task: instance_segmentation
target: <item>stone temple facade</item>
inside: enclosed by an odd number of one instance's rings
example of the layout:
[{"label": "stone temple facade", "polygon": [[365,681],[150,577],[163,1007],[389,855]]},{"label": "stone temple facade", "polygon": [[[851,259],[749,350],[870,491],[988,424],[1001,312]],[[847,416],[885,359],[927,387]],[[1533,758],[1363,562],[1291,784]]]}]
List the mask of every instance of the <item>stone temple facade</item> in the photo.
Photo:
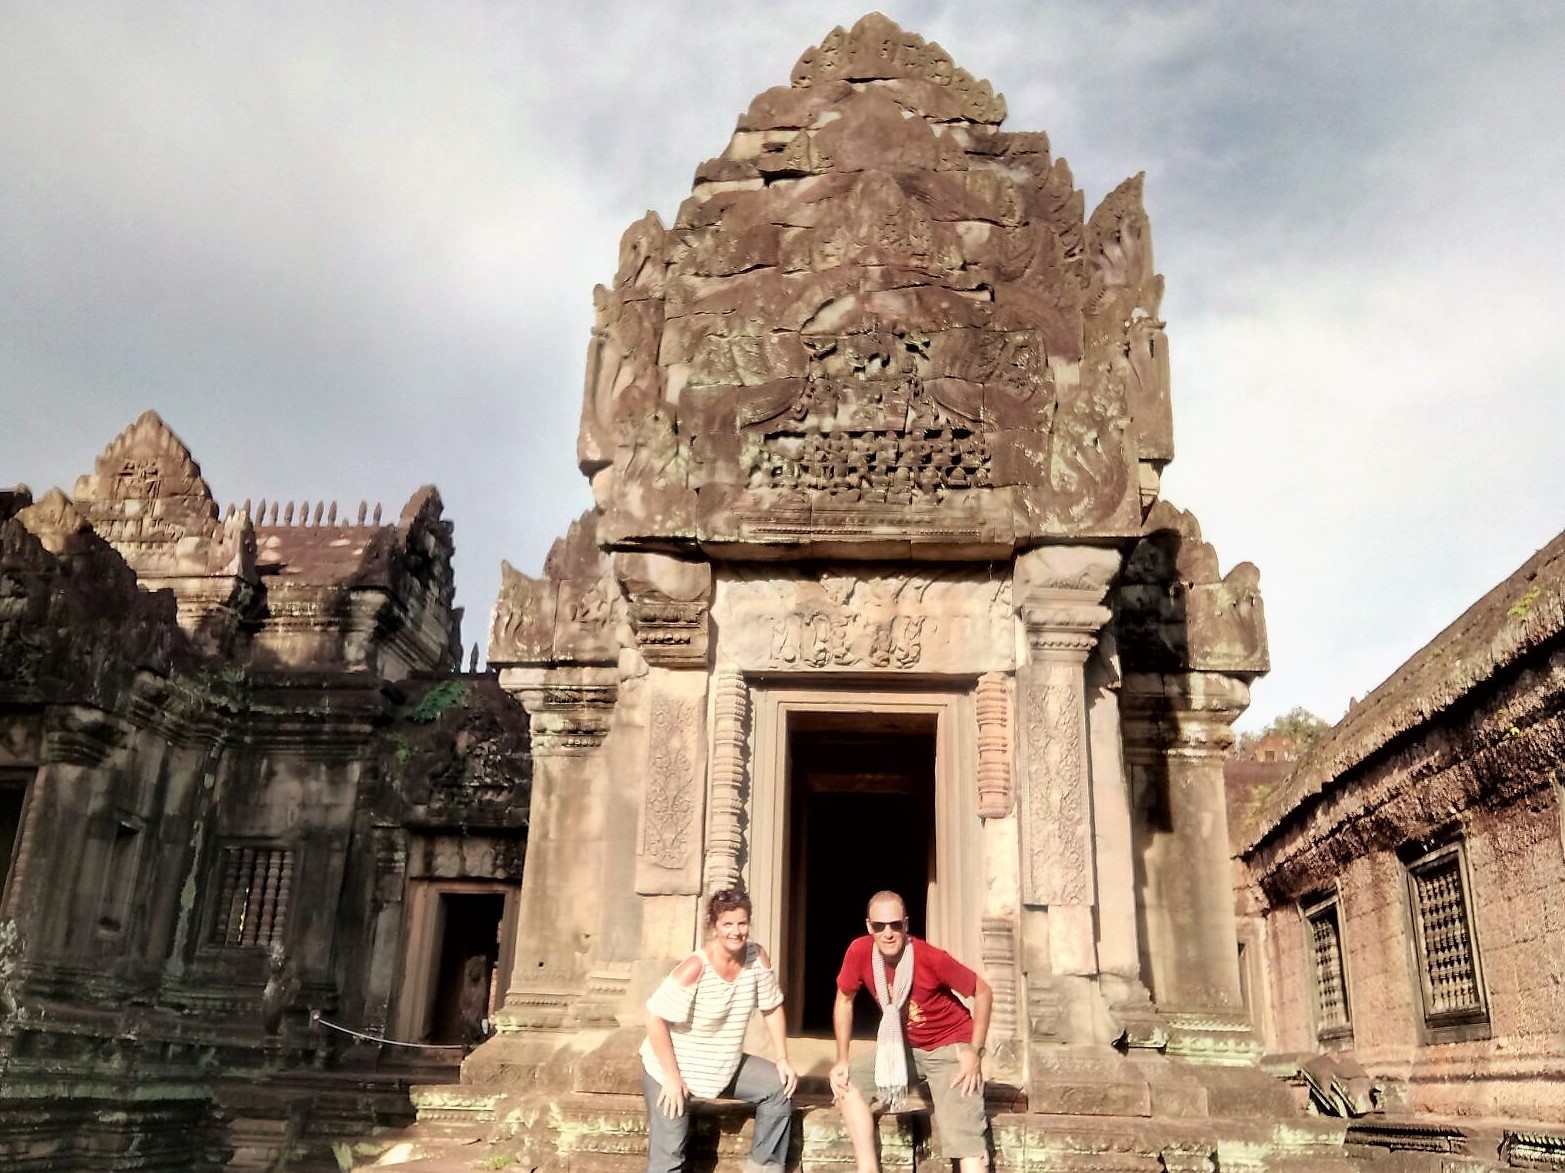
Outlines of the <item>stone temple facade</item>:
[{"label": "stone temple facade", "polygon": [[[480,1020],[493,972],[508,970],[526,830],[530,762],[525,715],[490,675],[458,672],[451,570],[452,528],[432,487],[417,490],[399,515],[263,502],[221,512],[192,454],[151,411],[113,440],[70,493],[0,492],[0,1169],[13,1173],[337,1169],[330,1147],[412,1119],[408,1087],[451,1075],[464,1052],[462,980],[472,966]],[[314,1017],[429,1046],[388,1050],[323,1027]]]},{"label": "stone temple facade", "polygon": [[[991,1093],[1038,1116],[1201,1117],[1276,1105],[1283,1088],[1259,1075],[1241,991],[1221,761],[1267,651],[1256,569],[1243,563],[1223,576],[1193,517],[1160,498],[1160,473],[1173,455],[1166,340],[1140,177],[1125,181],[1090,212],[1043,133],[1003,130],[1004,100],[933,45],[873,15],[803,54],[788,83],[759,94],[668,226],[651,213],[625,232],[613,287],[598,289],[577,454],[596,503],[556,544],[541,578],[507,569],[493,619],[488,662],[532,717],[534,806],[515,962],[494,1038],[466,1062],[463,1079],[483,1100],[531,1088],[577,1094],[594,1127],[564,1125],[538,1140],[540,1163],[606,1156],[603,1106],[637,1087],[632,1049],[648,991],[700,938],[702,895],[741,882],[757,901],[757,932],[785,979],[793,1035],[828,1036],[832,978],[869,894],[888,885],[908,894],[915,930],[981,967],[996,990]],[[464,1108],[448,1098],[426,1115],[452,1117]]]}]

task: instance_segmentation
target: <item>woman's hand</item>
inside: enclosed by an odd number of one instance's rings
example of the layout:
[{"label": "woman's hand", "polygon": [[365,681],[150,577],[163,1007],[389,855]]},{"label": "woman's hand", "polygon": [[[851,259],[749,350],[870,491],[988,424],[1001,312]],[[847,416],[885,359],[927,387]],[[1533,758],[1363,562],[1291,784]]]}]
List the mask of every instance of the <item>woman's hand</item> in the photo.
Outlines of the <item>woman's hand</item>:
[{"label": "woman's hand", "polygon": [[792,1097],[796,1089],[798,1080],[796,1072],[787,1058],[780,1058],[775,1061],[776,1070],[783,1084],[784,1091],[787,1096]]},{"label": "woman's hand", "polygon": [[689,1089],[681,1076],[675,1075],[662,1083],[658,1097],[658,1106],[665,1115],[677,1118],[684,1114],[690,1095]]}]

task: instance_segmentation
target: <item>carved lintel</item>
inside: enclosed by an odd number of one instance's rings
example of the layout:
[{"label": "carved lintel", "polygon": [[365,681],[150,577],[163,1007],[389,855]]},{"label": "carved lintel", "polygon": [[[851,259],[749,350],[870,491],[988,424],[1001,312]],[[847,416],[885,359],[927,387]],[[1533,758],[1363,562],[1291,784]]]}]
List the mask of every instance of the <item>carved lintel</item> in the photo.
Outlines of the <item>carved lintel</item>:
[{"label": "carved lintel", "polygon": [[1004,818],[1011,813],[1014,803],[1010,730],[1011,698],[1007,674],[995,672],[980,677],[976,690],[978,814],[985,819]]},{"label": "carved lintel", "polygon": [[744,837],[744,818],[748,795],[747,755],[746,750],[750,708],[748,687],[741,673],[725,670],[714,683],[715,715],[711,795],[704,888],[708,893],[733,887],[740,882]]},{"label": "carved lintel", "polygon": [[701,760],[704,743],[702,713],[696,697],[655,694],[652,700],[648,732],[648,750],[637,865],[636,891],[641,894],[695,893],[700,887],[700,840],[702,815]]}]

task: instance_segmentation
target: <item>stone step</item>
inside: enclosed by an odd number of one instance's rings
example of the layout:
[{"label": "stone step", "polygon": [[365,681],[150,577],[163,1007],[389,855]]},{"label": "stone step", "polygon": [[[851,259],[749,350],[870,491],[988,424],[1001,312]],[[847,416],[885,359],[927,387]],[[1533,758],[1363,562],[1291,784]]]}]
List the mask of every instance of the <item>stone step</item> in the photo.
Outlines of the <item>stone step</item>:
[{"label": "stone step", "polygon": [[[1000,1112],[991,1117],[997,1170],[1097,1173],[1180,1173],[1221,1169],[1226,1173],[1354,1173],[1360,1166],[1342,1149],[1346,1122],[1329,1118],[1155,1120],[1144,1118]],[[520,1100],[491,1104],[496,1119],[483,1129],[419,1123],[399,1146],[391,1147],[355,1168],[395,1167],[414,1171],[449,1168],[479,1169],[532,1168],[580,1173],[634,1173],[644,1166],[646,1151],[645,1109],[639,1096],[577,1093],[528,1104]],[[854,1166],[851,1147],[836,1109],[816,1102],[797,1107],[792,1147],[803,1173],[850,1173]],[[699,1112],[693,1122],[690,1155],[694,1167],[732,1169],[747,1157],[753,1117],[739,1106]],[[945,1167],[927,1113],[882,1116],[878,1125],[883,1169],[888,1173],[908,1173]]]}]

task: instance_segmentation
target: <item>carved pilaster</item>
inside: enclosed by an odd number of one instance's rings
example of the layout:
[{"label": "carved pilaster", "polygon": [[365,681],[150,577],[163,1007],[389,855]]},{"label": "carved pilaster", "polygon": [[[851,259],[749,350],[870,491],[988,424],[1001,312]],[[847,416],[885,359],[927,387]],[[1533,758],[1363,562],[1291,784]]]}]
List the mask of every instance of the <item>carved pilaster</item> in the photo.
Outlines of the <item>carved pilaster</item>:
[{"label": "carved pilaster", "polygon": [[1006,674],[993,672],[980,677],[976,690],[978,815],[984,819],[1004,818],[1012,812],[1014,801],[1012,774],[1010,723],[1011,696]]},{"label": "carved pilaster", "polygon": [[750,710],[748,686],[740,672],[724,671],[715,680],[715,733],[713,741],[712,784],[704,888],[709,893],[737,885],[741,875],[741,855],[744,843],[743,822],[748,786],[746,745]]},{"label": "carved pilaster", "polygon": [[1093,901],[1091,797],[1086,746],[1087,733],[1083,667],[1110,612],[1087,590],[1038,589],[1031,593],[1022,609],[1031,661],[1018,675],[1025,775],[1022,795],[1023,901],[1031,906],[1088,905]]},{"label": "carved pilaster", "polygon": [[700,768],[704,741],[704,720],[697,697],[659,692],[653,694],[648,729],[647,767],[638,849],[636,890],[642,894],[696,893],[700,884],[700,845],[703,772]]}]

